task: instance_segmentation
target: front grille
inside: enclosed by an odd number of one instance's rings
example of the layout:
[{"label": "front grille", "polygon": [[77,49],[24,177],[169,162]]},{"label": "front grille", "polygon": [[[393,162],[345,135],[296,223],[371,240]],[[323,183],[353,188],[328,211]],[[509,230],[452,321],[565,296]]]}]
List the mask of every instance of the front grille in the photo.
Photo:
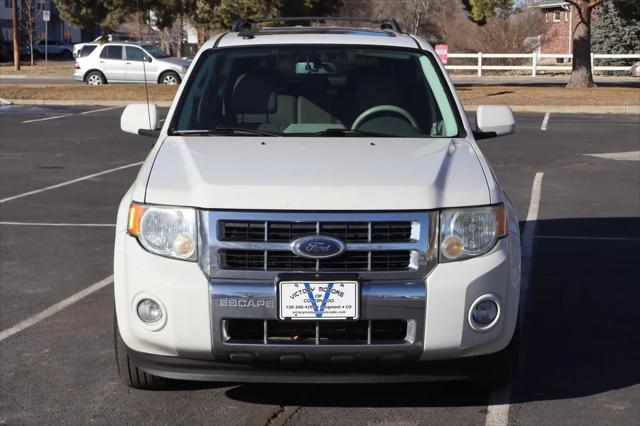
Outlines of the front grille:
[{"label": "front grille", "polygon": [[379,344],[408,343],[407,334],[407,320],[370,320],[348,321],[288,321],[266,320],[229,319],[223,321],[227,343],[264,344],[300,344],[323,345],[358,344]]},{"label": "front grille", "polygon": [[408,270],[411,266],[411,251],[405,250],[357,251],[349,251],[337,257],[318,261],[301,257],[289,251],[279,250],[247,250],[223,249],[218,251],[220,268],[230,270],[302,271],[401,271]]},{"label": "front grille", "polygon": [[300,237],[317,233],[337,238],[347,243],[381,243],[408,242],[413,241],[412,231],[413,227],[410,221],[345,222],[314,222],[258,221],[245,221],[225,220],[219,222],[219,240],[224,241],[253,242],[290,242]]}]

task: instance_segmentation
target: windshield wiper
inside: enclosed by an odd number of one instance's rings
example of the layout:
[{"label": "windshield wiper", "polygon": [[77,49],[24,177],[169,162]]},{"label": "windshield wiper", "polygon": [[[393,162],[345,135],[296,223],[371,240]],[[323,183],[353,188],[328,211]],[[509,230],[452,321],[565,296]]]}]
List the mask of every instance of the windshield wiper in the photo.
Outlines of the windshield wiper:
[{"label": "windshield wiper", "polygon": [[281,136],[280,134],[272,132],[260,130],[244,128],[226,127],[217,127],[214,129],[196,129],[174,130],[169,135],[191,135],[200,136],[205,135],[228,134],[245,134],[267,136]]},{"label": "windshield wiper", "polygon": [[362,136],[375,137],[393,137],[393,135],[366,131],[361,130],[347,129],[334,128],[330,128],[322,131],[313,133],[313,135],[339,136],[353,136],[358,137]]}]

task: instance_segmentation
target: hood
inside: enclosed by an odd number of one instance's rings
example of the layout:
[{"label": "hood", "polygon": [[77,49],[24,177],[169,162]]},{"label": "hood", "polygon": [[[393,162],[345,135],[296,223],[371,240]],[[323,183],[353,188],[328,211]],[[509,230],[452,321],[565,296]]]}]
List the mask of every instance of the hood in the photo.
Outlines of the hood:
[{"label": "hood", "polygon": [[490,197],[486,180],[478,158],[470,144],[465,139],[425,139],[353,138],[168,137],[158,151],[147,182],[146,203],[189,206],[213,209],[288,210],[420,210],[447,207],[490,204]]},{"label": "hood", "polygon": [[155,59],[157,60],[166,63],[168,63],[179,66],[183,66],[187,67],[190,65],[191,61],[184,59],[172,57],[166,57],[164,58]]}]

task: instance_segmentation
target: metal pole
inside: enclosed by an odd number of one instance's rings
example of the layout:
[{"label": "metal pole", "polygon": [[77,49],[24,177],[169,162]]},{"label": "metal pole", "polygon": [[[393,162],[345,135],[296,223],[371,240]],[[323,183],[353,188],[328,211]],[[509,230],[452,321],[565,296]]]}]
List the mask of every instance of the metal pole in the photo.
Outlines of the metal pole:
[{"label": "metal pole", "polygon": [[18,25],[17,8],[17,0],[12,0],[12,10],[13,32],[13,43],[14,65],[14,69],[18,72],[20,69],[20,60],[19,39],[18,41],[19,35]]},{"label": "metal pole", "polygon": [[48,21],[45,21],[45,71],[47,71],[48,65]]}]

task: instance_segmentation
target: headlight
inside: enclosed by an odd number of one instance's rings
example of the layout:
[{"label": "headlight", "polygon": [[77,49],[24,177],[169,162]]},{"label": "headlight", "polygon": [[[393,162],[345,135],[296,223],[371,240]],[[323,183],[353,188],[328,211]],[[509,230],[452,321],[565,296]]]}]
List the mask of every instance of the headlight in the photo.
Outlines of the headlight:
[{"label": "headlight", "polygon": [[129,234],[136,236],[144,248],[153,253],[160,255],[183,260],[196,260],[197,235],[196,216],[196,209],[178,207],[152,206],[132,203],[129,210],[128,227]]},{"label": "headlight", "polygon": [[504,205],[445,210],[441,211],[440,224],[440,261],[444,262],[463,259],[480,255],[489,251],[495,244],[498,238],[505,236],[508,230],[506,213]]}]

